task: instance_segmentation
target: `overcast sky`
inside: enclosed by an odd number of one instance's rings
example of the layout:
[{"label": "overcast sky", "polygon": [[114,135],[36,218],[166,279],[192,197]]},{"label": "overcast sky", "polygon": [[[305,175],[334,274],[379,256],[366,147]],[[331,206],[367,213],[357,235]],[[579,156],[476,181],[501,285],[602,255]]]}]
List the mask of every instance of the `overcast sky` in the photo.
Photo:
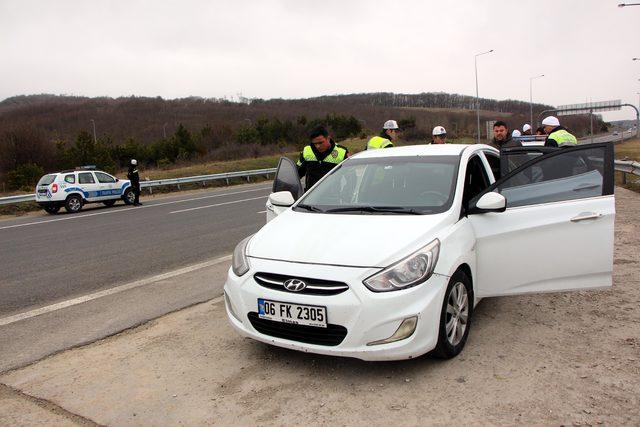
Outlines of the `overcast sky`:
[{"label": "overcast sky", "polygon": [[[631,59],[640,56],[640,6],[620,8],[616,5],[623,0],[431,1],[282,0],[178,1],[0,0],[0,100],[15,95],[45,93],[96,96],[228,97],[232,96],[297,98],[333,94],[376,92],[414,93],[436,91],[475,95],[474,55],[493,48],[495,52],[478,58],[479,92],[484,98],[529,100],[529,77],[545,73],[545,77],[533,81],[533,101],[556,105],[615,99],[638,105],[640,88],[640,62]],[[605,119],[636,118],[629,108],[620,112],[605,114]]]}]

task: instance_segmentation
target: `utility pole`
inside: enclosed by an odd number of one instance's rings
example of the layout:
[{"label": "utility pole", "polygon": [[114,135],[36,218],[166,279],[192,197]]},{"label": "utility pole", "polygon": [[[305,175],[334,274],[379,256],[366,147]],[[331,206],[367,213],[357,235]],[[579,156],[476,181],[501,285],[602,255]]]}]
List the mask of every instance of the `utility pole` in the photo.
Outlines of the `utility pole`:
[{"label": "utility pole", "polygon": [[477,60],[478,56],[484,55],[493,52],[493,49],[485,52],[479,53],[474,55],[475,78],[476,92],[476,101],[477,123],[477,143],[480,143],[480,111],[479,98],[478,81],[477,64]]},{"label": "utility pole", "polygon": [[166,128],[167,124],[166,121],[163,125],[163,138],[166,139]]},{"label": "utility pole", "polygon": [[532,103],[532,81],[535,79],[539,78],[544,77],[544,74],[540,74],[542,75],[534,76],[529,78],[530,82],[530,123],[529,123],[532,128],[532,135],[535,131],[536,125],[535,127],[533,122]]}]

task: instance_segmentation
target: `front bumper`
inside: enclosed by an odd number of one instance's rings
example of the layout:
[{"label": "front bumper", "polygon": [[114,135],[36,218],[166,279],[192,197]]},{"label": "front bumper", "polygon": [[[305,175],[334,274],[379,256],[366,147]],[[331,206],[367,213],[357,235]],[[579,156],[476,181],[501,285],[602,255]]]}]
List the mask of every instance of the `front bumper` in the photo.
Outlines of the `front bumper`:
[{"label": "front bumper", "polygon": [[[361,282],[379,269],[303,264],[250,258],[251,270],[240,278],[230,270],[224,287],[226,308],[230,323],[242,335],[265,343],[296,350],[321,354],[350,357],[371,361],[408,359],[419,356],[435,348],[438,338],[438,328],[442,305],[449,277],[433,274],[427,282],[405,290],[381,293],[372,292]],[[327,307],[327,319],[329,324],[346,329],[346,334],[338,345],[319,345],[275,337],[258,331],[251,322],[250,315],[255,319],[257,310],[257,298],[267,299],[291,303],[323,306]],[[309,295],[271,289],[262,286],[253,278],[256,272],[286,275],[344,282],[349,285],[349,289],[337,295]],[[418,318],[416,329],[411,336],[396,342],[368,346],[367,343],[386,339],[393,335],[403,320],[414,316]]]}]

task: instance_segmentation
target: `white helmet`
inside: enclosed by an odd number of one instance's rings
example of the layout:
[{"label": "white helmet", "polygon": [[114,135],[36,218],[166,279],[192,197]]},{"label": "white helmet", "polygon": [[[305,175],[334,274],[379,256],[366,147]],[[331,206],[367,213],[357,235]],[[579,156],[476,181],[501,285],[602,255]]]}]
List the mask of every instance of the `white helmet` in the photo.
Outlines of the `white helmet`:
[{"label": "white helmet", "polygon": [[395,120],[388,120],[384,123],[383,128],[383,130],[397,130],[400,128]]},{"label": "white helmet", "polygon": [[525,123],[522,129],[524,131],[522,132],[526,132],[530,130],[531,130],[531,126],[527,123]]},{"label": "white helmet", "polygon": [[517,130],[513,130],[512,135],[512,137],[519,137],[521,136],[521,132],[520,131],[516,129]]},{"label": "white helmet", "polygon": [[137,165],[137,160],[135,159],[131,159],[131,165],[135,165],[133,166]]},{"label": "white helmet", "polygon": [[446,131],[444,127],[442,126],[437,126],[433,128],[432,135],[435,136],[446,135]]},{"label": "white helmet", "polygon": [[542,120],[542,125],[547,126],[559,126],[560,124],[558,118],[554,116],[549,116]]}]

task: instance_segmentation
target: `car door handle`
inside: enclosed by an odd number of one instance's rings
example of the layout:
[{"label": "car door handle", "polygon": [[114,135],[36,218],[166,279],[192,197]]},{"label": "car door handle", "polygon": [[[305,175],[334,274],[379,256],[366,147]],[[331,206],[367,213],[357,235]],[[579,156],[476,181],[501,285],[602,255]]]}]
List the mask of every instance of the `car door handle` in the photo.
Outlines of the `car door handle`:
[{"label": "car door handle", "polygon": [[570,219],[571,222],[577,222],[586,220],[597,219],[603,216],[601,215],[603,214],[590,212],[586,212],[578,215]]}]

